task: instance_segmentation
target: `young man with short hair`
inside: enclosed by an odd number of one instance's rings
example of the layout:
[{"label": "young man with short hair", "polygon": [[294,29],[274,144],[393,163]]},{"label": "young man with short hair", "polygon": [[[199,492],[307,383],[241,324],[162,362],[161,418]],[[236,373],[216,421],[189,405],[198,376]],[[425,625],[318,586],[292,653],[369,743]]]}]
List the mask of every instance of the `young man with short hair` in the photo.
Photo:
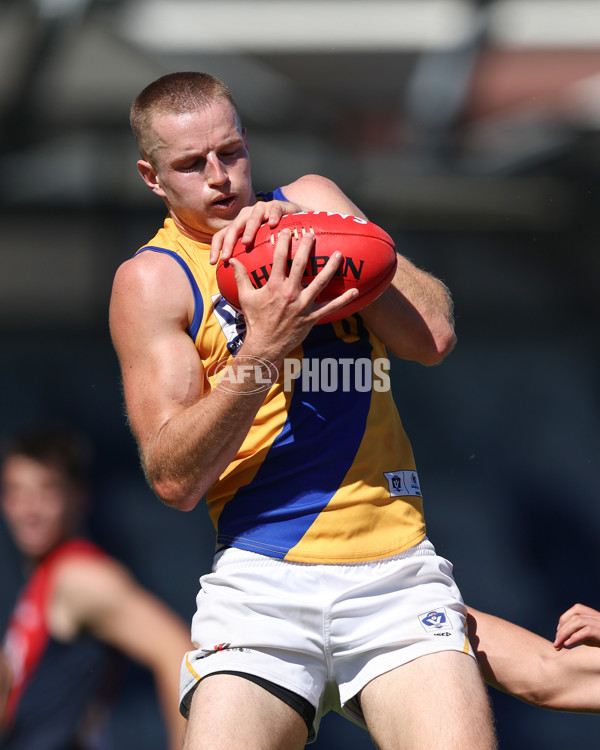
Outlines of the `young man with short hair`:
[{"label": "young man with short hair", "polygon": [[[136,97],[130,116],[140,149],[138,168],[148,187],[165,202],[169,217],[155,236],[117,270],[110,314],[112,337],[120,360],[127,409],[149,483],[163,501],[184,511],[193,508],[205,494],[218,535],[213,571],[202,578],[191,638],[198,645],[183,661],[181,689],[182,709],[189,717],[185,750],[222,747],[300,750],[316,733],[321,715],[336,707],[366,727],[381,750],[441,746],[449,750],[491,750],[495,745],[488,700],[466,633],[466,611],[447,562],[438,556],[425,534],[421,492],[412,451],[389,391],[306,392],[298,381],[289,393],[275,376],[288,356],[308,362],[327,358],[344,364],[387,357],[387,351],[428,366],[440,362],[454,347],[451,298],[443,284],[399,254],[396,276],[383,294],[367,308],[334,323],[316,324],[353,298],[352,291],[321,305],[316,298],[341,265],[343,245],[311,283],[304,286],[301,275],[316,241],[307,231],[290,263],[290,231],[279,232],[269,281],[257,291],[231,253],[237,238],[248,244],[264,221],[275,230],[282,214],[318,210],[365,216],[333,182],[311,174],[273,191],[254,194],[246,134],[230,93],[222,82],[204,73],[173,73],[154,81]],[[233,264],[243,313],[234,310],[221,296],[214,275],[218,257]],[[210,374],[218,364],[229,368],[228,388],[220,388]],[[242,371],[248,356],[270,363],[263,373]],[[273,377],[268,392],[256,387],[259,377]]]}]

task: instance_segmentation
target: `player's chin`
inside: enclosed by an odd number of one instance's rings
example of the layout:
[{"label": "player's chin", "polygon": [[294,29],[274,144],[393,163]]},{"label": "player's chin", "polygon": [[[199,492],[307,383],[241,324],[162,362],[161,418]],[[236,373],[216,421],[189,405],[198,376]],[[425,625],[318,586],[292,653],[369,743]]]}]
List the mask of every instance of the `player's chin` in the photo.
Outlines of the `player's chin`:
[{"label": "player's chin", "polygon": [[54,547],[58,541],[54,536],[47,534],[36,534],[28,533],[22,535],[18,540],[18,544],[22,552],[28,557],[32,559],[40,559],[46,556]]},{"label": "player's chin", "polygon": [[208,234],[214,236],[219,232],[226,229],[230,226],[232,222],[234,217],[231,219],[225,219],[213,220],[212,218],[205,223],[206,231],[207,229]]}]

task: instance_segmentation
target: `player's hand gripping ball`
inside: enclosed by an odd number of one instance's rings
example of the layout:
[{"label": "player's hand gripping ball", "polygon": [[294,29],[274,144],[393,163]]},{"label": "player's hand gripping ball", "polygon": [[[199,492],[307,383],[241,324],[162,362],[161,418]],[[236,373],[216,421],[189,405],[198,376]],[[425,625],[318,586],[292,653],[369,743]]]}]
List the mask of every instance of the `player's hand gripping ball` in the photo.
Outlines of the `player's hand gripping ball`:
[{"label": "player's hand gripping ball", "polygon": [[[253,242],[247,245],[237,242],[231,255],[244,265],[255,288],[260,288],[268,281],[272,266],[273,253],[278,231],[289,227],[292,233],[290,264],[304,234],[311,232],[315,237],[315,242],[302,280],[309,284],[321,270],[334,252],[339,251],[344,255],[341,266],[325,289],[317,298],[317,302],[329,301],[351,288],[357,288],[360,292],[355,299],[332,314],[320,319],[321,324],[346,317],[358,311],[376,299],[390,283],[395,273],[397,262],[394,242],[386,232],[372,222],[354,216],[318,211],[284,215],[275,229],[271,228],[265,223],[259,228]],[[232,266],[227,262],[219,261],[216,273],[217,283],[224,298],[236,309],[240,309],[238,291]]]}]

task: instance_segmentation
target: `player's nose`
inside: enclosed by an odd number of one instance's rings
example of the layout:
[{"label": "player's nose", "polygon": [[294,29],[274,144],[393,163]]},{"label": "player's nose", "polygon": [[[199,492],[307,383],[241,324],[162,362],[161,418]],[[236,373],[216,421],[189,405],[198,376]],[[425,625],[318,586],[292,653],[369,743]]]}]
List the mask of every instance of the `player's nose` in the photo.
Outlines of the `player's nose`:
[{"label": "player's nose", "polygon": [[227,172],[223,164],[216,155],[209,155],[207,158],[207,166],[208,180],[210,184],[221,185],[225,183],[228,179]]}]

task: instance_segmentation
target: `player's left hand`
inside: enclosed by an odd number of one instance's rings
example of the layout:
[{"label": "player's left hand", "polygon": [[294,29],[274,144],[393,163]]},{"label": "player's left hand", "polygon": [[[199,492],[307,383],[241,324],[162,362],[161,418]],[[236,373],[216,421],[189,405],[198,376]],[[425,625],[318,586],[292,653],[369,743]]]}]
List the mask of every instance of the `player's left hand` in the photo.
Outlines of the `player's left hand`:
[{"label": "player's left hand", "polygon": [[579,644],[600,647],[600,612],[583,604],[576,604],[560,616],[554,643],[555,648],[559,649]]},{"label": "player's left hand", "polygon": [[220,258],[225,261],[231,257],[236,242],[241,238],[242,243],[249,244],[253,241],[259,228],[263,223],[268,222],[269,227],[275,228],[283,215],[303,211],[301,207],[296,204],[285,201],[274,200],[272,201],[260,201],[253,205],[242,209],[236,218],[225,228],[220,230],[213,236],[209,258],[211,264],[215,264]]}]

